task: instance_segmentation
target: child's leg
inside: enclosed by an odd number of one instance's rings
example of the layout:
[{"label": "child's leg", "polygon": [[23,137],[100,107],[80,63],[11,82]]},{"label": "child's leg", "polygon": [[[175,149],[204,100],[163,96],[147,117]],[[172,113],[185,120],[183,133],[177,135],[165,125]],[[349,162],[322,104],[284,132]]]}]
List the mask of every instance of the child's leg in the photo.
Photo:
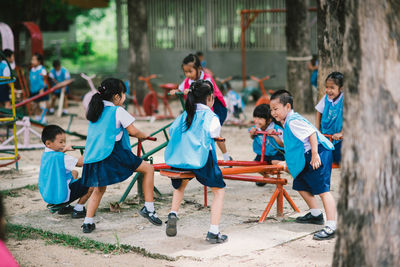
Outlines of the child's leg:
[{"label": "child's leg", "polygon": [[298,191],[299,193],[305,201],[310,209],[317,209],[318,207],[318,205],[315,196],[310,193],[306,191]]},{"label": "child's leg", "polygon": [[92,194],[94,190],[93,186],[92,188],[91,186],[88,191],[88,193],[83,196],[78,200],[77,204],[82,205],[84,205],[90,197]]},{"label": "child's leg", "polygon": [[71,172],[74,180],[78,179],[78,171],[74,170],[71,171]]},{"label": "child's leg", "polygon": [[173,195],[171,207],[171,212],[173,212],[177,214],[178,211],[182,200],[184,196],[184,192],[189,180],[185,179],[181,181],[183,182],[182,183],[181,186],[177,189],[174,190]]},{"label": "child's leg", "polygon": [[154,169],[152,165],[144,161],[140,164],[140,166],[135,170],[143,174],[143,190],[144,194],[145,202],[153,202],[154,178]]},{"label": "child's leg", "polygon": [[93,191],[88,204],[87,214],[86,217],[91,218],[93,218],[101,200],[105,192],[107,187],[105,186],[101,187],[95,187],[94,186]]},{"label": "child's leg", "polygon": [[331,193],[330,192],[326,192],[321,194],[320,195],[321,199],[323,203],[326,215],[327,221],[336,221],[336,206],[335,201]]},{"label": "child's leg", "polygon": [[214,195],[213,201],[211,207],[211,225],[219,225],[220,220],[222,212],[224,195],[224,188],[220,188],[212,187],[213,197]]}]

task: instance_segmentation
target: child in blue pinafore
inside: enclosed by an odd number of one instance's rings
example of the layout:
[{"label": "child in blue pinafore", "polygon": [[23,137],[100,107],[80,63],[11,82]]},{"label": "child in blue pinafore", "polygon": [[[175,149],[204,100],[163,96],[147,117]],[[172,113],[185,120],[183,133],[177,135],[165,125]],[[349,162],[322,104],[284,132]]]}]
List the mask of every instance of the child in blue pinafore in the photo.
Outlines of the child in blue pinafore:
[{"label": "child in blue pinafore", "polygon": [[42,155],[39,176],[38,187],[43,199],[46,203],[55,205],[64,204],[68,204],[78,199],[78,203],[74,207],[67,205],[58,210],[58,214],[67,214],[71,213],[72,218],[85,218],[86,212],[84,205],[91,195],[92,189],[82,185],[78,179],[78,172],[73,169],[77,166],[82,167],[83,156],[77,159],[64,153],[67,151],[72,150],[71,146],[66,146],[66,140],[65,131],[57,125],[48,125],[43,130],[41,138],[46,147]]},{"label": "child in blue pinafore", "polygon": [[272,116],[284,125],[283,137],[285,154],[286,164],[290,173],[294,179],[293,184],[293,189],[299,192],[302,197],[310,208],[310,212],[304,216],[295,218],[297,223],[324,224],[324,219],[321,210],[319,210],[315,195],[319,195],[323,203],[325,209],[327,221],[324,228],[320,231],[314,234],[314,239],[319,240],[324,240],[333,238],[336,230],[336,208],[335,201],[330,191],[330,185],[332,165],[332,150],[334,150],[333,144],[324,136],[309,122],[303,117],[293,111],[293,98],[289,92],[285,90],[279,90],[272,95],[270,102]]},{"label": "child in blue pinafore", "polygon": [[326,87],[326,94],[315,107],[316,111],[316,127],[324,134],[332,135],[333,142],[335,149],[333,152],[333,162],[340,165],[341,157],[341,151],[343,135],[343,94],[342,90],[344,79],[343,74],[339,72],[331,72],[326,79],[325,83]]},{"label": "child in blue pinafore", "polygon": [[[49,76],[50,78],[53,82],[55,84],[71,79],[69,71],[65,68],[61,66],[60,60],[54,60],[53,63],[53,69],[50,70]],[[62,88],[58,90],[57,90],[52,94],[50,108],[50,113],[54,113],[54,106],[56,99],[60,97],[61,92]],[[65,86],[65,94],[63,106],[63,113],[66,114],[68,113],[68,102],[69,86]]]},{"label": "child in blue pinafore", "polygon": [[[32,67],[29,73],[30,89],[30,98],[44,92],[48,88],[45,82],[45,78],[47,74],[46,70],[43,66],[43,56],[37,53],[32,56],[31,63]],[[39,121],[46,122],[46,118],[41,116],[41,108],[40,104],[44,101],[43,109],[47,110],[49,97],[50,96],[46,95],[42,97],[33,101],[33,111],[35,115],[35,120]]]},{"label": "child in blue pinafore", "polygon": [[[11,71],[7,63],[7,61],[8,61],[10,65],[14,62],[14,54],[12,50],[8,49],[4,49],[3,52],[6,58],[6,60],[2,60],[0,63],[0,76],[5,77],[11,77]],[[0,107],[4,104],[5,109],[6,108],[11,108],[10,97],[9,98],[10,92],[10,85],[8,84],[0,84]]]},{"label": "child in blue pinafore", "polygon": [[[211,243],[224,243],[227,239],[227,235],[222,235],[219,231],[219,222],[222,211],[225,185],[221,171],[218,166],[213,138],[219,137],[221,126],[218,118],[211,109],[214,102],[214,92],[212,83],[208,81],[200,80],[193,82],[188,93],[184,111],[171,125],[169,133],[171,138],[165,152],[165,161],[167,165],[175,168],[193,171],[198,181],[205,186],[211,187],[214,197],[211,209],[211,225],[206,240]],[[184,191],[189,181],[189,180],[172,179],[172,184],[174,188],[171,210],[168,216],[166,231],[167,236],[175,236],[177,233],[177,215],[179,207],[184,195]]]},{"label": "child in blue pinafore", "polygon": [[95,228],[93,218],[107,186],[124,181],[132,175],[135,171],[143,174],[143,188],[145,201],[145,205],[138,213],[146,218],[152,223],[156,225],[162,225],[161,221],[157,216],[154,207],[153,193],[154,185],[154,170],[152,166],[132,153],[129,138],[129,136],[134,136],[138,138],[145,138],[149,136],[137,129],[132,123],[136,120],[122,107],[126,98],[126,88],[124,82],[118,79],[112,78],[108,78],[102,82],[96,94],[92,98],[89,104],[88,111],[86,116],[89,121],[88,134],[85,147],[85,153],[83,164],[82,182],[85,186],[94,187],[94,189],[88,205],[87,215],[82,226],[84,233],[91,233]]}]

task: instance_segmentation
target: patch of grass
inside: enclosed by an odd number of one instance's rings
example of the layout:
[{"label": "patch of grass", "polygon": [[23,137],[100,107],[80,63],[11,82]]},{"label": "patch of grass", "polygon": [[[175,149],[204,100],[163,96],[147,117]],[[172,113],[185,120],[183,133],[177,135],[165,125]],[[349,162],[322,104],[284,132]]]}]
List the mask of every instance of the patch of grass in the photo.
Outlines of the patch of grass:
[{"label": "patch of grass", "polygon": [[31,227],[7,223],[7,229],[8,237],[16,240],[33,239],[41,239],[46,241],[46,244],[55,244],[78,249],[83,249],[92,252],[99,251],[105,254],[121,254],[133,252],[140,254],[146,257],[171,261],[175,261],[176,259],[156,253],[152,253],[142,248],[118,243],[119,239],[115,233],[117,244],[102,243],[88,238],[77,237],[62,233],[60,234],[42,230]]},{"label": "patch of grass", "polygon": [[27,189],[31,191],[36,191],[38,189],[38,185],[25,185],[27,186],[17,189],[4,190],[0,191],[0,195],[4,196],[5,197],[19,197],[20,195],[20,190],[25,189]]},{"label": "patch of grass", "polygon": [[32,184],[34,185],[27,185],[24,187],[20,189],[27,189],[31,191],[36,191],[38,189],[38,185],[36,184]]}]

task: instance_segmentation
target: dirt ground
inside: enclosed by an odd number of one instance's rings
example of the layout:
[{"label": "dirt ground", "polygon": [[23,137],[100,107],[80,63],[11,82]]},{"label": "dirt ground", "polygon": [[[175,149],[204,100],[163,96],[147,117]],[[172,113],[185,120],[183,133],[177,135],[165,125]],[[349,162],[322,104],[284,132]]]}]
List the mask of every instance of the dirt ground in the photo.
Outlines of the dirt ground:
[{"label": "dirt ground", "polygon": [[[137,253],[132,253],[115,255],[89,251],[51,244],[43,240],[20,240],[8,239],[7,245],[21,266],[76,266],[80,265],[105,266],[201,266],[209,265],[220,266],[330,266],[332,261],[335,240],[320,242],[313,241],[311,233],[310,235],[275,246],[269,249],[256,251],[244,256],[237,257],[231,256],[227,253],[210,259],[199,259],[187,257],[180,257],[175,261],[171,261],[149,258]],[[258,204],[254,197],[264,197],[272,194],[274,188],[267,186],[263,188],[256,187],[252,184],[243,182],[229,181],[227,185],[224,213],[230,214],[241,213],[248,214],[249,220],[255,222],[266,205],[262,203]],[[8,217],[46,209],[38,190],[21,189],[14,195],[8,196],[4,199]],[[226,138],[228,150],[234,159],[243,160],[251,160],[255,157],[251,147],[251,142],[247,132],[247,127],[239,127],[225,126],[222,131],[222,136]],[[30,172],[38,172],[42,150],[20,152],[22,157],[20,163],[21,169],[28,168]],[[100,205],[100,209],[107,210],[109,201],[117,201],[124,191],[129,180],[121,184],[110,186],[107,190],[105,198]],[[87,122],[83,115],[84,111],[82,107],[76,103],[69,110],[77,115],[70,130],[85,134],[87,131]],[[150,133],[167,124],[170,121],[137,121],[135,125],[145,132]],[[167,179],[156,174],[154,183],[162,193],[170,197],[172,190]],[[202,188],[192,182],[192,188],[184,198],[195,203],[203,203],[200,193]],[[17,172],[8,168],[0,171],[1,178],[5,181],[12,181],[23,178],[23,171]],[[306,211],[306,206],[297,193],[290,189],[292,178],[286,174],[289,184],[286,188],[301,211]],[[339,170],[334,170],[332,177],[332,192],[337,200],[340,177]],[[68,125],[68,117],[57,118],[49,115],[48,121],[64,127]],[[168,212],[169,208],[164,202],[157,203],[159,215],[164,218]],[[181,216],[196,212],[196,205],[185,205],[180,212]],[[149,142],[144,145],[147,151],[166,139],[160,134],[156,143]],[[84,145],[84,141],[68,135],[67,140],[74,145]],[[163,162],[163,150],[152,157],[155,163]],[[244,211],[237,211],[237,200],[250,207]],[[180,109],[179,103],[175,100],[172,104],[174,114],[178,114]],[[268,218],[268,223],[280,223],[274,219],[275,212],[274,208]],[[253,106],[249,105],[245,107],[247,116],[250,120]],[[285,202],[285,216],[291,216],[292,212]],[[70,155],[78,157],[80,151],[72,151]],[[315,116],[311,115],[307,118],[313,122]],[[39,142],[39,140],[32,137],[32,141]],[[219,150],[218,157],[222,158]],[[136,193],[134,188],[131,195]]]}]

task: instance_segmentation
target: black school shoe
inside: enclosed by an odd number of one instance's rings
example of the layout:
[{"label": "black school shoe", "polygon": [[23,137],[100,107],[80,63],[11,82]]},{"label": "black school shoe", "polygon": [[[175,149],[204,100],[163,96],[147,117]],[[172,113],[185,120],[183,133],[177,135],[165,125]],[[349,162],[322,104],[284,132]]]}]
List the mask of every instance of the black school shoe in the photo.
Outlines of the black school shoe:
[{"label": "black school shoe", "polygon": [[215,234],[208,232],[207,234],[206,241],[212,244],[223,243],[227,241],[228,239],[227,235],[222,235],[221,233]]},{"label": "black school shoe", "polygon": [[159,226],[163,225],[162,224],[162,221],[158,218],[155,211],[153,212],[149,212],[145,206],[139,211],[139,213],[140,215],[147,219],[153,224]]},{"label": "black school shoe", "polygon": [[63,207],[58,210],[58,214],[62,215],[69,214],[73,212],[74,207],[70,205],[66,205],[68,206]]},{"label": "black school shoe", "polygon": [[328,240],[334,238],[335,236],[336,231],[331,229],[329,226],[325,226],[323,229],[318,232],[314,234],[313,239],[316,240]]},{"label": "black school shoe", "polygon": [[324,220],[322,212],[319,216],[313,216],[310,212],[305,215],[300,217],[297,217],[296,220],[297,223],[308,224],[313,224],[322,225],[324,224]]},{"label": "black school shoe", "polygon": [[84,206],[82,211],[78,211],[74,210],[73,211],[71,215],[72,218],[75,219],[82,218],[86,217],[86,210]]},{"label": "black school shoe", "polygon": [[177,232],[177,221],[178,219],[176,215],[177,214],[171,213],[169,214],[168,215],[168,221],[166,223],[166,235],[172,237],[172,236],[176,236]]},{"label": "black school shoe", "polygon": [[84,224],[81,226],[83,233],[91,233],[94,229],[95,231],[96,226],[95,228],[95,223],[89,224],[82,223]]}]

